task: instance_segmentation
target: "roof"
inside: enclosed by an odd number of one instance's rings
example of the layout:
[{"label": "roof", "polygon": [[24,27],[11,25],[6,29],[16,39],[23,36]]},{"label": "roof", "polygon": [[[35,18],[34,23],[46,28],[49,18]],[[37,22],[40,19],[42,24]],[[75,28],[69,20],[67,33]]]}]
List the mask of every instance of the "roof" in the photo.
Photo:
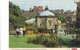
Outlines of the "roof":
[{"label": "roof", "polygon": [[41,16],[55,16],[55,14],[48,10],[46,10],[42,12],[38,15]]},{"label": "roof", "polygon": [[27,20],[24,22],[30,23],[34,23],[35,22],[35,18]]}]

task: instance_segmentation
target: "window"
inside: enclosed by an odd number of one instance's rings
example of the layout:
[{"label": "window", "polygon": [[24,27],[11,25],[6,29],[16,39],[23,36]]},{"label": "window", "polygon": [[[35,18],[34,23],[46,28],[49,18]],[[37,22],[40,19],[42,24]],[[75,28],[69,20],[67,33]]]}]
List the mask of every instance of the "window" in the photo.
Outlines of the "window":
[{"label": "window", "polygon": [[40,25],[41,28],[46,28],[46,26],[45,22],[42,22]]},{"label": "window", "polygon": [[49,25],[50,27],[52,23],[52,20],[50,20],[48,21]]}]

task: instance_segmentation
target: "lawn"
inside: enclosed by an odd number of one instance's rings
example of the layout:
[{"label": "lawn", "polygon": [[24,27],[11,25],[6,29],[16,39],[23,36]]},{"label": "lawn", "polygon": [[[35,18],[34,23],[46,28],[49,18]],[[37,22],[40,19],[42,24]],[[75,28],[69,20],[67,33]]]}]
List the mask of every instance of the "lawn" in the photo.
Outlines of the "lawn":
[{"label": "lawn", "polygon": [[[43,45],[38,44],[26,43],[26,42],[29,36],[29,35],[22,37],[16,37],[12,35],[10,35],[9,38],[9,47],[12,48],[47,48]],[[62,40],[68,45],[62,45],[61,48],[65,48],[76,47],[70,44],[73,42],[71,42],[72,38],[71,35],[68,35],[64,36],[66,35],[62,35],[59,37],[63,39]]]},{"label": "lawn", "polygon": [[12,48],[44,48],[44,46],[42,45],[36,44],[26,43],[27,39],[27,37],[28,37],[30,36],[19,37],[15,37],[12,35],[10,35],[9,38],[9,47]]}]

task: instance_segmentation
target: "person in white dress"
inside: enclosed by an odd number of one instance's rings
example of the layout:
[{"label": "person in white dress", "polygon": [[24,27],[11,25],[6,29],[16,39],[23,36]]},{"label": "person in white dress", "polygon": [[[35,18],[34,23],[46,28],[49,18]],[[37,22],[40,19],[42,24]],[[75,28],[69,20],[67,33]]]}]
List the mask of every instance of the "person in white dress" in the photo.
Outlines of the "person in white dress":
[{"label": "person in white dress", "polygon": [[22,38],[23,31],[22,27],[21,29],[20,27],[20,35]]}]

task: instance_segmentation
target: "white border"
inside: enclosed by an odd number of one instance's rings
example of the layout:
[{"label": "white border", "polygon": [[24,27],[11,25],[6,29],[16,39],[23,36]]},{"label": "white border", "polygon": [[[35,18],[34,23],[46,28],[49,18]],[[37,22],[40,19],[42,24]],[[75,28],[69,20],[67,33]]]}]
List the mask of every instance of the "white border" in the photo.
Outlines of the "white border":
[{"label": "white border", "polygon": [[[8,15],[9,11],[9,0],[0,0],[0,22],[1,26],[0,24],[1,28],[0,30],[1,34],[1,41],[0,39],[1,43],[1,48],[0,49],[3,50],[9,50],[9,13]],[[51,50],[61,50],[59,49],[64,50],[73,50],[70,48],[46,48],[44,49]],[[24,48],[22,49],[26,49],[28,48]],[[79,48],[77,49],[79,50]],[[20,49],[20,48],[19,47],[19,49]],[[40,49],[41,49],[41,48],[40,47]]]},{"label": "white border", "polygon": [[8,19],[9,21],[8,17],[9,19],[8,14],[8,10],[9,12],[8,5],[9,5],[8,2],[10,1],[6,0],[2,0],[0,1],[1,9],[0,7],[1,10],[1,14],[0,12],[1,16],[1,23],[0,21],[1,25],[1,50],[9,50],[8,45],[9,45],[8,42],[9,41],[8,38],[9,37],[8,34],[9,30],[8,29],[9,25],[8,27]]}]

